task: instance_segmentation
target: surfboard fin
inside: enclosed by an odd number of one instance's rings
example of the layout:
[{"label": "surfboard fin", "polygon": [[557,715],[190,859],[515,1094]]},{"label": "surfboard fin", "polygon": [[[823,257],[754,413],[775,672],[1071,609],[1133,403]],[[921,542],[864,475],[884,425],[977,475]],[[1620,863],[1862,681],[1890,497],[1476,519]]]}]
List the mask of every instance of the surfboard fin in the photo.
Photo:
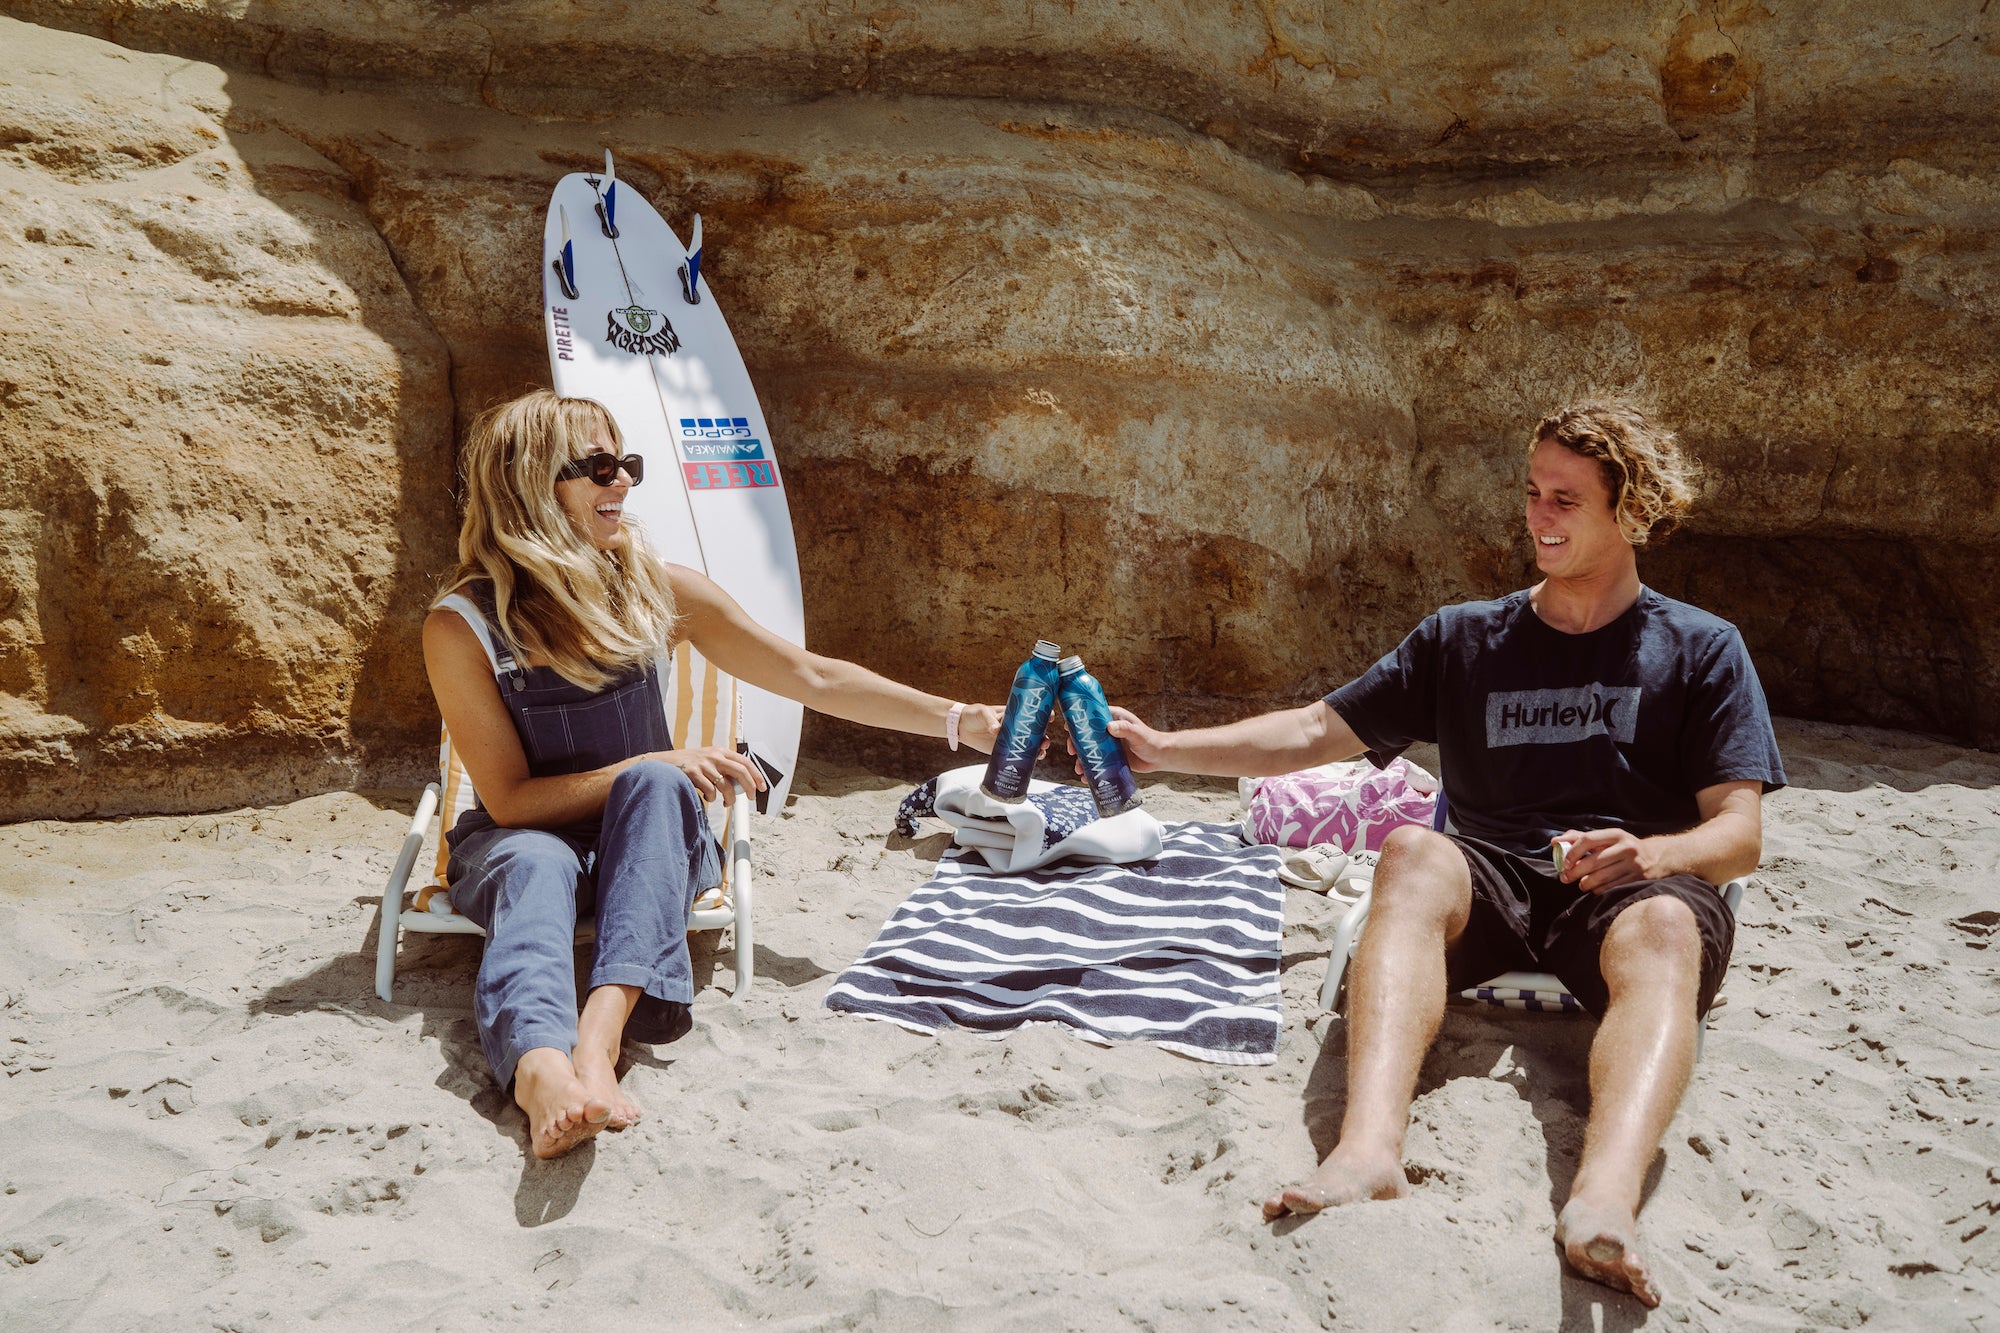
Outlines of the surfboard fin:
[{"label": "surfboard fin", "polygon": [[694,216],[692,233],[687,262],[680,266],[679,272],[683,288],[684,298],[688,304],[699,304],[701,300],[700,287],[700,265],[702,246],[702,228],[700,214]]},{"label": "surfboard fin", "polygon": [[566,213],[559,205],[558,210],[563,244],[558,258],[551,261],[559,285],[566,298],[573,301],[578,299],[579,295],[574,276],[574,251],[567,224]]},{"label": "surfboard fin", "polygon": [[598,199],[596,210],[603,233],[608,239],[619,240],[620,233],[616,225],[615,215],[617,183],[611,150],[606,149],[605,187]]}]

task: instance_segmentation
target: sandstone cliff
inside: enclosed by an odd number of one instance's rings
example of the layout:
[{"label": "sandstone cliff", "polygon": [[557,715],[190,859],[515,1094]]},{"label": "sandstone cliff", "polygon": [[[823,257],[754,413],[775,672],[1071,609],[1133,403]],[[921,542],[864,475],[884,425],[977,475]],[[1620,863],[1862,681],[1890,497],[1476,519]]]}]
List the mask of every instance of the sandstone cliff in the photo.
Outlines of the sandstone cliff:
[{"label": "sandstone cliff", "polygon": [[[435,735],[414,640],[424,598],[450,560],[452,426],[495,397],[544,381],[535,257],[550,182],[614,149],[624,176],[679,226],[704,213],[711,280],[747,353],[789,473],[814,645],[963,696],[993,697],[1037,633],[1080,646],[1117,697],[1178,723],[1306,698],[1365,665],[1437,601],[1517,587],[1527,566],[1517,521],[1521,439],[1540,413],[1583,390],[1628,391],[1659,407],[1710,465],[1712,489],[1692,528],[1644,559],[1647,578],[1741,623],[1779,711],[2000,739],[2000,480],[1992,236],[2000,19],[1977,4],[1829,4],[1802,18],[1731,3],[1609,18],[1584,3],[1297,5],[944,4],[872,12],[747,5],[540,5],[1,2],[0,163],[0,816],[204,807],[418,774]],[[806,745],[821,754],[868,744],[846,728],[812,725]]]}]

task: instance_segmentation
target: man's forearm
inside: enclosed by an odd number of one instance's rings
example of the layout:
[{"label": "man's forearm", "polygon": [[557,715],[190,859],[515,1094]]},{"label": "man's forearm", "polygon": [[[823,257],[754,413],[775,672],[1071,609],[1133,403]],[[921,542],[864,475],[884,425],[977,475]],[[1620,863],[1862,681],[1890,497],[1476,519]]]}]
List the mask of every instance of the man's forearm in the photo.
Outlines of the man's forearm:
[{"label": "man's forearm", "polygon": [[1686,873],[1695,875],[1717,886],[1755,871],[1761,855],[1761,822],[1736,810],[1725,810],[1691,829],[1677,834],[1662,835],[1646,840],[1652,844],[1663,874]]},{"label": "man's forearm", "polygon": [[1243,777],[1272,775],[1354,757],[1365,749],[1326,704],[1316,703],[1300,708],[1267,714],[1222,726],[1169,733],[1164,736],[1165,768],[1179,772],[1214,776]]}]

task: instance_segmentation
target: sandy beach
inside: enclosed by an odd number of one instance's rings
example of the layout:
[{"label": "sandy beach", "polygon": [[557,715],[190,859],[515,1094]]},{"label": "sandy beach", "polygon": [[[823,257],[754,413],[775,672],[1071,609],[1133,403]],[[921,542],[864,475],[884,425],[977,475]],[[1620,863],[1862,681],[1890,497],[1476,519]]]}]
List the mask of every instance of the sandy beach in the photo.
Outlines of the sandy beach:
[{"label": "sandy beach", "polygon": [[[786,815],[760,824],[757,985],[733,1001],[727,939],[698,938],[696,1030],[676,1045],[628,1050],[643,1123],[547,1165],[526,1157],[522,1117],[489,1079],[468,1014],[475,943],[437,937],[407,942],[395,1005],[371,993],[379,893],[415,793],[341,793],[224,814],[0,828],[0,1307],[6,1329],[661,1327],[907,1328],[1992,1329],[2000,1326],[2000,1004],[1992,945],[2000,929],[2000,757],[1897,733],[1782,722],[1792,788],[1768,800],[1764,865],[1743,905],[1737,951],[1692,1087],[1666,1144],[1641,1223],[1666,1295],[1659,1311],[1566,1274],[1551,1238],[1583,1130],[1586,1022],[1453,1008],[1424,1072],[1409,1143],[1410,1198],[1266,1227],[1256,1204],[1330,1145],[1343,1089],[1341,1022],[1315,1013],[1333,910],[1310,893],[1288,895],[1284,1027],[1276,1068],[1207,1066],[1139,1045],[1103,1050],[1052,1030],[926,1037],[824,1010],[821,996],[948,844],[892,834],[902,781],[809,765]],[[1236,798],[1219,783],[1149,786],[1161,818],[1231,818]]]}]

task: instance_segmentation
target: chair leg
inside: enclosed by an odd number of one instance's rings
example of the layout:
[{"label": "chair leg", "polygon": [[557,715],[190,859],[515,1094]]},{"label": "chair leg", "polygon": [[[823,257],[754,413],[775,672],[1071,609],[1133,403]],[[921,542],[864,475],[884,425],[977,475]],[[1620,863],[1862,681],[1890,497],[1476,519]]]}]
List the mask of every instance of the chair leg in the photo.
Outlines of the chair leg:
[{"label": "chair leg", "polygon": [[734,911],[734,937],[736,984],[731,998],[736,1001],[747,997],[754,977],[753,901],[754,895],[749,833],[750,810],[748,798],[739,788],[731,813],[730,830],[731,879]]},{"label": "chair leg", "polygon": [[1365,924],[1372,899],[1372,881],[1343,916],[1336,930],[1329,954],[1328,969],[1321,993],[1322,1010],[1335,1011],[1342,981],[1356,941]]},{"label": "chair leg", "polygon": [[[1738,912],[1743,892],[1749,881],[1749,877],[1740,877],[1727,882],[1719,891],[1733,918]],[[1709,1016],[1703,1015],[1698,1026],[1695,1060],[1698,1065],[1702,1056]]]},{"label": "chair leg", "polygon": [[382,897],[376,964],[376,994],[385,1003],[392,1003],[393,985],[400,930],[400,918],[404,890],[440,796],[438,784],[427,785],[418,805]]}]

